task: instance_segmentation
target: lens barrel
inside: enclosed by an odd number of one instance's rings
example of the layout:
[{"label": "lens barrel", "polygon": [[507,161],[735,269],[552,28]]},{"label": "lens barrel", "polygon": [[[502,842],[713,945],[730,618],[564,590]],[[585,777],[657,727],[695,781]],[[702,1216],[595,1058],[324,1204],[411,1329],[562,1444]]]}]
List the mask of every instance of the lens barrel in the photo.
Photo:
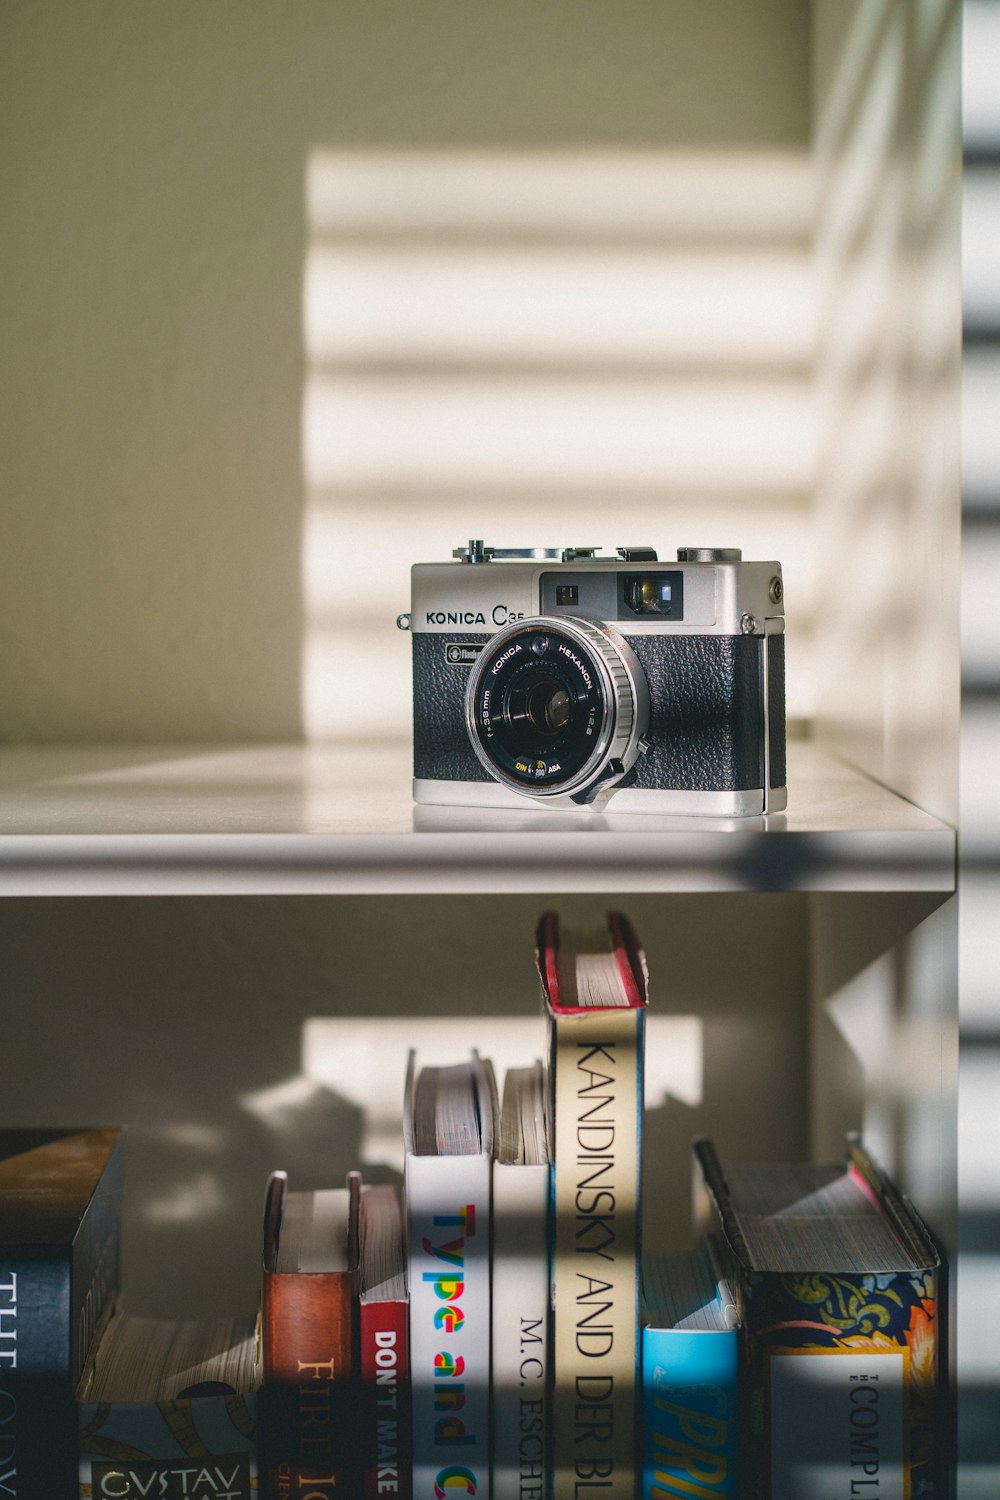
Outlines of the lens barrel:
[{"label": "lens barrel", "polygon": [[627,643],[605,623],[581,618],[536,616],[510,625],[489,640],[472,668],[466,696],[466,723],[472,748],[489,774],[503,784],[531,797],[569,796],[585,802],[631,767],[648,720],[648,691],[643,673]]}]

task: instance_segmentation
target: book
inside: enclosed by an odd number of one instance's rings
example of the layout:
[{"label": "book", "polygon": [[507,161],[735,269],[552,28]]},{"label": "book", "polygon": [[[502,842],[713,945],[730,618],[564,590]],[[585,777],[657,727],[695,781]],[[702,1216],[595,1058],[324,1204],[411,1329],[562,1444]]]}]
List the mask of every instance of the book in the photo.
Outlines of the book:
[{"label": "book", "polygon": [[181,1500],[257,1500],[255,1392],[259,1381],[257,1314],[235,1319],[179,1322],[141,1317],[120,1311],[114,1315],[84,1376],[79,1393],[79,1495],[82,1500]]},{"label": "book", "polygon": [[265,1198],[261,1311],[263,1382],[260,1405],[263,1489],[285,1500],[321,1500],[357,1486],[357,1314],[361,1175],[349,1172],[345,1187],[288,1191],[286,1173],[276,1170],[268,1179]]},{"label": "book", "polygon": [[415,1500],[441,1500],[442,1493],[464,1493],[488,1500],[490,1479],[490,1233],[491,1186],[497,1104],[492,1066],[474,1053],[465,1064],[418,1068],[412,1051],[408,1061],[404,1110],[404,1189],[407,1221],[413,1450],[412,1479]]},{"label": "book", "polygon": [[636,1480],[638,1328],[641,1238],[640,1164],[643,1099],[644,1020],[647,1001],[647,963],[633,931],[621,913],[609,913],[606,931],[599,934],[562,934],[555,913],[544,913],[538,928],[536,958],[549,1020],[554,1204],[552,1276],[553,1318],[553,1493],[556,1500],[576,1500],[593,1490],[614,1499],[633,1496]]},{"label": "book", "polygon": [[75,1391],[93,1347],[114,1307],[120,1284],[124,1136],[117,1127],[77,1129],[11,1129],[0,1131],[0,1494],[20,1500],[75,1493],[77,1466]]},{"label": "book", "polygon": [[642,1494],[645,1500],[670,1500],[671,1496],[706,1500],[739,1495],[735,1474],[739,1339],[739,1316],[730,1286],[720,1272],[708,1241],[692,1249],[643,1253],[641,1366],[642,1378]]},{"label": "book", "polygon": [[494,1500],[541,1500],[548,1468],[549,1304],[550,1300],[549,1237],[551,1183],[545,1072],[540,1060],[530,1066],[508,1069],[504,1079],[493,1180],[492,1325],[494,1450],[492,1485]]},{"label": "book", "polygon": [[841,1163],[722,1165],[710,1139],[694,1142],[699,1181],[699,1222],[722,1235],[741,1318],[747,1398],[740,1442],[741,1489],[754,1500],[827,1500],[828,1496],[931,1497],[935,1492],[939,1378],[939,1312],[943,1290],[940,1255],[921,1219],[853,1134]]},{"label": "book", "polygon": [[360,1370],[362,1405],[361,1438],[361,1482],[365,1500],[388,1496],[408,1500],[411,1493],[411,1441],[409,1359],[409,1309],[406,1279],[406,1241],[400,1190],[393,1184],[364,1185],[360,1205]]}]

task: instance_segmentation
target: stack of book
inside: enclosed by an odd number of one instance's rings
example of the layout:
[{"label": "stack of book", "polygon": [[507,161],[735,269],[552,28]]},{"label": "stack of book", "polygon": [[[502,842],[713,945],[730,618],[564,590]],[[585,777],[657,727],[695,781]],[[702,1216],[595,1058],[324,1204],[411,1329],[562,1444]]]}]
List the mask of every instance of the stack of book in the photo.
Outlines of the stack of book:
[{"label": "stack of book", "polygon": [[67,1500],[76,1495],[101,1500],[186,1496],[248,1500],[257,1493],[257,1390],[260,1378],[256,1316],[217,1322],[171,1322],[130,1316],[120,1307],[124,1136],[119,1128],[0,1131],[0,1494],[20,1500]]},{"label": "stack of book", "polygon": [[402,1184],[367,1184],[353,1171],[340,1186],[290,1191],[285,1172],[272,1172],[265,1189],[260,1307],[229,1323],[162,1323],[130,1316],[119,1306],[122,1135],[116,1130],[0,1133],[0,1492],[27,1500],[78,1495],[89,1499],[382,1500],[548,1500],[713,1500],[827,1500],[833,1496],[933,1497],[939,1478],[941,1260],[919,1217],[853,1136],[836,1165],[724,1164],[710,1139],[695,1141],[696,1205],[688,1250],[644,1254],[641,1236],[645,957],[627,920],[615,912],[599,936],[563,934],[554,914],[543,915],[535,950],[549,1030],[549,1056],[509,1069],[499,1093],[489,1061],[473,1052],[459,1065],[409,1064],[403,1100],[405,1164]]}]

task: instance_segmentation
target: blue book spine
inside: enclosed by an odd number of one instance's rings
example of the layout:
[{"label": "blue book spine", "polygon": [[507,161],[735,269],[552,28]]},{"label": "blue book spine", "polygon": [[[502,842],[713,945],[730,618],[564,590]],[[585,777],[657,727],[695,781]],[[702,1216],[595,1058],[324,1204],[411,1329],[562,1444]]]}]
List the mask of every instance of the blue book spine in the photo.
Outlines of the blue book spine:
[{"label": "blue book spine", "polygon": [[736,1496],[734,1481],[738,1337],[737,1329],[701,1330],[645,1328],[642,1333],[643,1431],[642,1456],[642,1500],[667,1500],[674,1495],[689,1500],[711,1500]]}]

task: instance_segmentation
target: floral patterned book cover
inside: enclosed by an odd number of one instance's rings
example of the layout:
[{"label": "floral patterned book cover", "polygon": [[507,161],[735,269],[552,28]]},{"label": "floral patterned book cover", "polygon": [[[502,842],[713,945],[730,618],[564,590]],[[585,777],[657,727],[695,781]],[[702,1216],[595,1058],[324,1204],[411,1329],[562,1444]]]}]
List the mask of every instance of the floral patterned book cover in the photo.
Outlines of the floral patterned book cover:
[{"label": "floral patterned book cover", "polygon": [[693,1143],[699,1175],[699,1218],[703,1229],[720,1237],[736,1293],[742,1323],[741,1378],[745,1395],[739,1447],[740,1493],[750,1500],[838,1500],[870,1495],[881,1500],[931,1500],[938,1492],[942,1341],[940,1329],[944,1283],[939,1252],[919,1216],[854,1135],[849,1137],[844,1162],[830,1165],[773,1164],[723,1167],[711,1141],[703,1138]]}]

